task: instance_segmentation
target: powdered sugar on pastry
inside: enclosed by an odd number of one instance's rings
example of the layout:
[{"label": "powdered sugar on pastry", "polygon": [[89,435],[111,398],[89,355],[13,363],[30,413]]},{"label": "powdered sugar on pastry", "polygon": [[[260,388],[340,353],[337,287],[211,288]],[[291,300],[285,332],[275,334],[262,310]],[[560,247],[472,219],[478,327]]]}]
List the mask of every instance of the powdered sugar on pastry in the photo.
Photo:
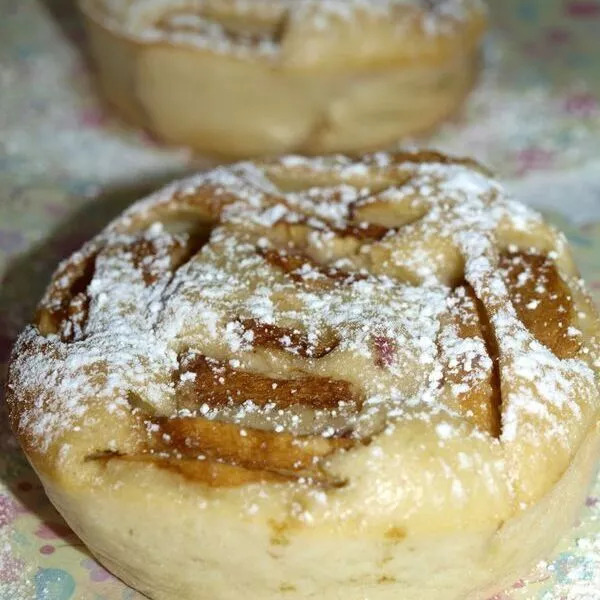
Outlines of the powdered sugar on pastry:
[{"label": "powdered sugar on pastry", "polygon": [[[9,370],[8,399],[13,427],[62,514],[109,567],[156,598],[195,598],[199,578],[214,597],[230,599],[215,573],[230,573],[232,560],[253,565],[240,576],[258,598],[277,598],[283,584],[295,586],[327,559],[332,530],[341,538],[342,564],[362,563],[372,585],[375,598],[403,597],[421,600],[428,573],[410,566],[408,580],[394,559],[428,565],[450,543],[453,560],[427,598],[455,598],[507,575],[520,533],[535,528],[544,534],[538,546],[524,549],[521,566],[546,552],[570,520],[594,465],[598,408],[599,319],[572,262],[564,237],[514,200],[476,163],[429,152],[310,158],[297,157],[220,167],[176,183],[137,203],[59,267],[32,323],[17,341]],[[353,569],[341,578],[315,577],[314,593],[337,598],[341,584],[353,600],[364,598]],[[167,557],[147,523],[153,511],[161,511],[164,530],[174,542]],[[272,589],[254,573],[272,572],[285,559],[290,578]],[[303,536],[320,534],[308,556]],[[216,542],[226,524],[231,530],[231,543]],[[197,554],[212,567],[198,571]],[[480,564],[481,547],[494,549]],[[93,525],[121,521],[120,528]],[[469,578],[456,577],[457,569],[469,571]],[[148,572],[147,563],[166,565]],[[390,561],[381,563],[382,547]],[[300,590],[294,598],[311,597]]]},{"label": "powdered sugar on pastry", "polygon": [[[20,415],[19,428],[28,431],[42,450],[86,415],[90,403],[128,412],[128,398],[135,393],[158,414],[170,415],[178,410],[178,396],[196,374],[182,373],[178,384],[172,378],[185,348],[223,362],[235,356],[235,370],[283,379],[307,376],[349,381],[359,402],[336,411],[291,403],[292,414],[279,410],[276,401],[257,404],[252,397],[230,395],[205,411],[207,417],[270,430],[287,430],[299,434],[353,431],[357,438],[373,435],[392,419],[426,419],[444,413],[473,422],[473,410],[465,411],[458,400],[487,378],[498,362],[500,379],[489,384],[502,387],[502,405],[489,408],[501,413],[503,444],[529,439],[535,445],[552,443],[569,454],[582,422],[595,410],[597,395],[591,363],[597,355],[597,338],[588,333],[568,358],[559,359],[523,324],[510,303],[514,300],[499,263],[499,253],[510,250],[515,257],[552,252],[565,283],[575,278],[558,237],[536,214],[506,198],[499,185],[474,166],[437,157],[376,154],[359,164],[347,158],[309,159],[290,157],[264,165],[243,164],[220,168],[173,185],[135,206],[62,267],[41,306],[43,334],[33,325],[20,339],[12,369],[11,389],[36,396],[34,404]],[[471,319],[479,319],[473,303],[453,325],[447,315],[464,285],[472,287],[490,325],[461,333]],[[490,337],[495,338],[497,356],[489,356]],[[575,314],[565,314],[569,326],[578,324]],[[445,385],[450,368],[454,374],[453,386]],[[493,444],[499,432],[487,431]],[[474,433],[487,426],[475,421]]]}]

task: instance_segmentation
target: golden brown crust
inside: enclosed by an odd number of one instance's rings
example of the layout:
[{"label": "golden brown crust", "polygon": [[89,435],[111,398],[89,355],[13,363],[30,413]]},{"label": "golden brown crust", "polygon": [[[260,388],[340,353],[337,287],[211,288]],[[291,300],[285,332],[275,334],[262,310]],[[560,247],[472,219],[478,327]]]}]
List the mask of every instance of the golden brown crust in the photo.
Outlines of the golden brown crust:
[{"label": "golden brown crust", "polygon": [[[456,328],[460,340],[474,339],[480,341],[485,347],[490,362],[486,365],[467,363],[463,365],[445,363],[442,381],[445,385],[459,385],[466,379],[473,368],[483,370],[484,376],[477,383],[458,393],[456,400],[459,406],[458,410],[480,429],[497,438],[501,431],[501,386],[498,361],[499,355],[496,341],[486,312],[471,286],[467,283],[455,290],[455,303],[448,316],[450,326]],[[475,362],[482,359],[475,357]]]},{"label": "golden brown crust", "polygon": [[505,272],[513,305],[519,317],[536,338],[540,342],[550,348],[558,357],[563,359],[576,357],[581,348],[581,344],[577,337],[571,334],[568,329],[574,325],[574,310],[573,301],[567,286],[560,276],[554,263],[545,256],[525,253],[506,253],[501,256],[500,268]]},{"label": "golden brown crust", "polygon": [[[273,404],[276,409],[287,409],[297,404],[320,410],[334,410],[342,403],[355,405],[358,409],[360,405],[348,382],[337,381],[322,377],[300,375],[292,379],[274,378],[236,370],[225,363],[213,360],[207,360],[204,356],[197,355],[180,362],[180,369],[187,373],[195,374],[193,381],[178,386],[178,407],[193,411],[197,411],[203,403],[211,407],[225,406],[228,402],[241,403],[241,399],[250,398],[258,407],[263,407],[267,404]],[[258,346],[269,347],[269,343],[255,336],[254,343]]]},{"label": "golden brown crust", "polygon": [[85,460],[109,461],[116,460],[146,463],[181,474],[194,481],[214,487],[228,487],[245,485],[255,482],[280,482],[305,480],[316,486],[338,486],[344,483],[327,476],[321,467],[322,459],[336,451],[352,448],[355,442],[345,438],[300,437],[284,433],[278,434],[244,427],[242,436],[238,426],[197,417],[191,418],[154,418],[137,413],[141,426],[149,428],[149,435],[145,444],[134,453],[126,454],[111,451],[99,452],[87,456]]}]

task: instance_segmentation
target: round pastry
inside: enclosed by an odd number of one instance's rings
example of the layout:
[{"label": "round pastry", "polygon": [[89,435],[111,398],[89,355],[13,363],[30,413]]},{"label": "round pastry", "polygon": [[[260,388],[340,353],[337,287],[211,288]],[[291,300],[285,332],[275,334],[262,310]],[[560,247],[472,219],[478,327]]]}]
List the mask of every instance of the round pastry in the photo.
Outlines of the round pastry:
[{"label": "round pastry", "polygon": [[401,136],[427,130],[455,111],[472,85],[477,68],[480,41],[486,25],[481,0],[80,0],[104,95],[125,116],[168,142],[188,145],[203,152],[232,157],[299,151],[306,153],[367,150],[392,143]]},{"label": "round pastry", "polygon": [[548,553],[575,517],[595,468],[599,442],[598,430],[600,345],[598,316],[574,265],[565,238],[533,212],[508,197],[496,181],[474,162],[425,152],[308,159],[297,157],[222,167],[177,183],[134,205],[58,268],[35,318],[16,343],[9,371],[8,401],[13,428],[57,509],[100,561],[128,584],[159,600],[306,600],[418,600],[483,599],[525,573],[529,563]]}]

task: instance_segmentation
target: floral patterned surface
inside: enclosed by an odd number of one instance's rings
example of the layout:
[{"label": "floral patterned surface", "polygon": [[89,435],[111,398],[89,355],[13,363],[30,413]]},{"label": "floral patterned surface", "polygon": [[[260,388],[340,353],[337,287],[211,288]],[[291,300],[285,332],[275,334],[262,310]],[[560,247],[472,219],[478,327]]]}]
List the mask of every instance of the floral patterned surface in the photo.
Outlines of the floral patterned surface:
[{"label": "floral patterned surface", "polygon": [[[0,0],[0,380],[4,378],[11,343],[31,314],[57,261],[69,254],[132,201],[167,180],[208,164],[182,150],[159,147],[147,133],[128,130],[103,107],[96,95],[78,20],[70,0]],[[569,237],[583,273],[598,301],[600,297],[600,0],[497,0],[491,5],[494,29],[486,49],[486,69],[464,112],[431,139],[417,141],[457,153],[474,155],[497,171],[517,195],[544,211]],[[90,555],[46,499],[43,489],[9,432],[4,407],[0,401],[0,600],[131,600],[142,596],[112,577]],[[600,479],[592,489],[578,521],[548,562],[541,562],[525,581],[520,581],[494,600],[600,600]]]}]

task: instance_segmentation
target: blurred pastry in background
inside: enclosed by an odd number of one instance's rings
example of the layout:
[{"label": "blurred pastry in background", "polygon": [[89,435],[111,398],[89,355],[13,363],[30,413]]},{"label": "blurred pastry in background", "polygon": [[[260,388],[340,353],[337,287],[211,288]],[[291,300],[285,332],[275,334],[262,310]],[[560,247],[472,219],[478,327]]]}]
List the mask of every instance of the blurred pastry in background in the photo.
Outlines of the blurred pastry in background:
[{"label": "blurred pastry in background", "polygon": [[307,153],[351,152],[387,146],[406,135],[429,130],[456,111],[473,84],[478,69],[480,44],[486,25],[484,5],[476,0],[80,0],[104,96],[130,121],[145,128],[166,142],[191,146],[200,152],[226,157],[276,154],[291,151]]}]

